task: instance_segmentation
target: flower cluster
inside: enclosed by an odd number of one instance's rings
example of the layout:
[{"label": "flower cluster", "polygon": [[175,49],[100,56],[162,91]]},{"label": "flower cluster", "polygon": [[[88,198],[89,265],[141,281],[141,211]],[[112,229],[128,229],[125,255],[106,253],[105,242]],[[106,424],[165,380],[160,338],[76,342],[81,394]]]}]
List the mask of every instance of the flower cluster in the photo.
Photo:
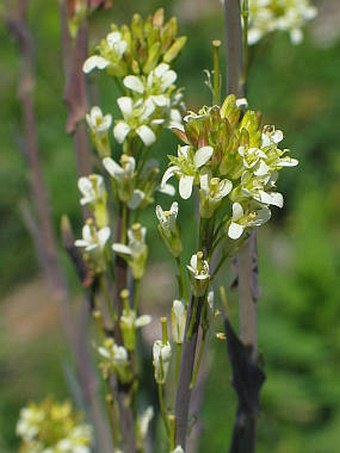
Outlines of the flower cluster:
[{"label": "flower cluster", "polygon": [[130,26],[124,25],[120,27],[114,24],[111,25],[111,31],[106,38],[102,40],[96,49],[95,54],[88,58],[84,65],[84,70],[87,74],[95,68],[101,70],[105,69],[111,75],[115,77],[122,78],[129,74],[139,75],[142,74],[148,75],[159,63],[171,63],[176,58],[186,42],[186,36],[177,37],[178,27],[177,21],[174,16],[167,22],[164,21],[164,9],[158,9],[153,16],[149,16],[145,21],[139,14],[134,14]]},{"label": "flower cluster", "polygon": [[16,429],[17,435],[21,437],[22,441],[20,452],[51,453],[90,453],[92,441],[92,429],[88,424],[84,423],[81,414],[75,413],[72,408],[70,402],[56,403],[51,399],[47,399],[39,404],[30,403],[27,407],[21,409],[19,418]]},{"label": "flower cluster", "polygon": [[[105,70],[111,75],[119,80],[125,95],[118,98],[117,103],[123,118],[116,121],[113,130],[114,137],[118,143],[123,144],[127,139],[134,140],[137,136],[146,148],[150,146],[156,141],[156,135],[161,127],[172,127],[181,123],[182,93],[174,86],[178,75],[169,65],[177,56],[186,42],[186,37],[177,37],[177,23],[174,17],[164,24],[164,12],[161,8],[154,15],[147,18],[145,23],[139,14],[134,14],[130,28],[125,25],[119,28],[115,25],[111,26],[111,31],[96,49],[96,54],[89,57],[85,62],[83,68],[84,72],[88,73],[95,69]],[[98,107],[94,107],[86,118],[90,129],[92,138],[101,158],[110,156],[108,147],[107,132],[111,125],[112,119],[110,115],[103,115]]]},{"label": "flower cluster", "polygon": [[138,317],[136,315],[136,311],[130,308],[129,301],[129,291],[126,289],[121,292],[121,297],[123,301],[124,308],[122,314],[120,318],[120,325],[122,333],[124,345],[129,352],[135,350],[136,340],[136,330],[147,325],[151,322],[151,315],[142,315]]},{"label": "flower cluster", "polygon": [[[287,155],[288,150],[278,148],[284,134],[273,126],[260,127],[259,113],[244,108],[244,100],[237,100],[234,95],[228,95],[222,106],[204,107],[198,113],[190,112],[184,119],[184,128],[173,130],[186,145],[178,147],[178,156],[169,156],[171,166],[165,171],[162,181],[164,185],[173,175],[179,179],[179,194],[184,199],[189,199],[195,186],[199,187],[200,217],[210,219],[218,208],[224,213],[228,236],[232,239],[239,239],[244,231],[262,225],[271,217],[270,205],[282,207],[284,197],[274,189],[281,168],[296,166],[299,162]],[[190,273],[195,276],[195,266],[191,266]]]},{"label": "flower cluster", "polygon": [[132,377],[131,372],[129,365],[129,358],[127,349],[123,346],[117,345],[112,338],[107,338],[97,349],[100,358],[100,362],[99,366],[102,371],[104,379],[107,379],[111,373],[115,373],[119,378],[121,382],[125,383],[130,382]]},{"label": "flower cluster", "polygon": [[306,22],[314,18],[317,13],[317,9],[313,6],[311,6],[309,0],[249,0],[249,22],[248,43],[251,45],[257,43],[261,38],[269,33],[276,31],[289,31],[291,42],[298,45],[303,39],[302,28]]}]

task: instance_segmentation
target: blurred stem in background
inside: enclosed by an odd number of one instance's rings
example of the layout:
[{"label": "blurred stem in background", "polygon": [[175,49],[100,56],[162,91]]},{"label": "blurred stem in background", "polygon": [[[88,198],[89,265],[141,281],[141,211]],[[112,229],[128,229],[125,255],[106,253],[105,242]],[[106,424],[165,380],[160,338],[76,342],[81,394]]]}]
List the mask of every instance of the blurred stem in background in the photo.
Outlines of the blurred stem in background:
[{"label": "blurred stem in background", "polygon": [[[257,341],[257,300],[259,296],[258,279],[258,263],[256,243],[256,232],[252,232],[235,257],[237,286],[239,295],[240,340],[249,354],[244,355],[242,366],[246,368],[242,372],[236,369],[233,360],[234,352],[230,339],[230,329],[226,329],[229,355],[231,361],[233,373],[233,385],[237,393],[239,402],[235,420],[230,450],[231,453],[244,452],[251,453],[255,451],[256,435],[256,424],[257,398],[259,390],[256,386],[253,379],[247,379],[253,370],[252,364],[256,368],[258,346]],[[248,26],[248,0],[224,0],[225,18],[226,68],[227,94],[235,94],[237,98],[244,98],[246,94],[246,77],[248,54],[247,34]],[[250,395],[255,392],[255,403],[244,398],[244,391],[248,395],[248,399],[251,400]],[[242,16],[245,24],[242,30]],[[244,404],[245,399],[248,404]]]},{"label": "blurred stem in background", "polygon": [[[35,215],[25,206],[24,217],[33,239],[41,269],[51,290],[52,298],[60,302],[62,317],[61,321],[69,342],[72,352],[82,393],[83,402],[87,409],[89,417],[96,428],[99,451],[110,452],[110,444],[106,441],[107,436],[99,402],[97,395],[97,385],[87,338],[88,314],[87,306],[83,303],[75,315],[72,310],[68,286],[59,260],[48,197],[48,190],[45,184],[39,151],[35,112],[33,99],[35,83],[35,64],[33,40],[27,25],[27,17],[29,5],[29,0],[19,0],[11,15],[7,16],[6,20],[10,30],[18,41],[22,64],[18,92],[22,105],[24,128],[25,128],[24,149],[30,175],[31,193],[31,201]],[[83,148],[82,140],[78,137],[75,141],[79,143],[79,148]]]}]

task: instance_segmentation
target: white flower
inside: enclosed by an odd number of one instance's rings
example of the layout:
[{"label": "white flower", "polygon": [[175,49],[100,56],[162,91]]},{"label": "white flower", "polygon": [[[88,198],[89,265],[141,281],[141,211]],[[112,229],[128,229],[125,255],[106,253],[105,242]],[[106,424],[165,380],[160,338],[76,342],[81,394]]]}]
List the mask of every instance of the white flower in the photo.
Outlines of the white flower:
[{"label": "white flower", "polygon": [[195,153],[190,146],[178,146],[178,157],[173,157],[171,160],[174,165],[170,166],[165,172],[162,179],[161,186],[167,183],[170,178],[175,175],[179,178],[179,190],[180,196],[184,199],[190,198],[195,181],[199,176],[199,169],[209,161],[213,154],[214,150],[212,146],[204,146],[199,148]]},{"label": "white flower", "polygon": [[177,344],[182,344],[184,340],[185,329],[186,321],[186,317],[187,313],[184,305],[182,301],[178,300],[174,300],[172,309],[171,313],[172,329],[173,341]]},{"label": "white flower", "polygon": [[158,384],[164,384],[166,380],[167,375],[170,363],[171,355],[172,351],[169,341],[165,344],[160,340],[155,340],[153,347],[153,359],[154,373],[155,379]]},{"label": "white flower", "polygon": [[86,59],[83,66],[83,72],[87,74],[91,72],[93,69],[97,69],[101,70],[106,68],[111,65],[110,61],[103,57],[98,55],[93,55]]},{"label": "white flower", "polygon": [[206,280],[210,278],[209,269],[209,265],[207,261],[203,259],[203,254],[202,252],[198,252],[192,256],[190,261],[190,265],[187,265],[187,267],[194,279],[199,280]]},{"label": "white flower", "polygon": [[19,420],[16,427],[16,434],[21,437],[26,441],[30,441],[39,433],[40,429],[40,423],[44,420],[45,416],[45,412],[43,410],[36,407],[25,407],[20,410],[20,415]]},{"label": "white flower", "polygon": [[309,0],[280,0],[279,2],[275,0],[249,0],[249,22],[248,43],[251,45],[257,43],[261,38],[267,34],[277,30],[288,31],[293,44],[298,44],[303,40],[302,28],[304,24],[314,18],[317,13],[317,9],[310,5]]},{"label": "white flower", "polygon": [[151,122],[150,118],[154,111],[155,107],[153,102],[148,99],[145,102],[141,99],[135,102],[129,97],[125,96],[117,99],[117,102],[122,113],[124,120],[119,120],[116,124],[113,131],[115,139],[122,144],[130,132],[135,132],[146,146],[151,146],[156,140],[156,136],[154,132],[148,124]]},{"label": "white flower", "polygon": [[245,229],[259,226],[267,222],[271,218],[271,213],[268,207],[264,206],[257,206],[258,210],[253,210],[247,213],[246,214],[241,204],[237,202],[234,202],[232,208],[232,215],[231,222],[228,229],[228,235],[231,239],[236,240],[240,238],[245,230]]},{"label": "white flower", "polygon": [[185,453],[183,449],[179,444],[177,447],[176,445],[176,448],[169,453]]},{"label": "white flower", "polygon": [[102,162],[105,168],[117,184],[117,189],[120,199],[128,204],[129,209],[136,209],[139,207],[145,196],[144,192],[135,188],[135,182],[136,172],[135,174],[136,164],[135,159],[131,156],[123,154],[121,157],[121,165],[115,162],[112,158],[108,157],[104,158]]},{"label": "white flower", "polygon": [[170,208],[170,210],[166,211],[163,210],[160,205],[156,205],[156,215],[160,225],[165,234],[170,235],[171,233],[175,233],[177,228],[176,224],[178,213],[178,204],[177,202],[173,202]]},{"label": "white flower", "polygon": [[138,419],[139,432],[141,439],[145,439],[146,438],[150,423],[154,416],[154,410],[152,406],[148,406],[146,410],[142,413]]},{"label": "white flower", "polygon": [[222,201],[231,191],[233,186],[231,181],[227,179],[222,179],[215,177],[211,177],[211,171],[205,171],[200,176],[200,213],[203,218],[211,218],[214,212],[220,205]]},{"label": "white flower", "polygon": [[251,173],[246,171],[242,174],[241,181],[241,190],[243,194],[263,204],[272,205],[282,208],[283,204],[283,197],[281,193],[267,190],[273,186],[277,177],[277,173],[266,174],[266,175],[256,177]]},{"label": "white flower", "polygon": [[121,33],[117,32],[112,32],[107,35],[106,40],[110,49],[116,52],[117,56],[121,59],[127,49],[128,45],[126,41],[122,39]]},{"label": "white flower", "polygon": [[135,279],[141,279],[144,274],[147,258],[148,252],[148,248],[145,242],[146,228],[141,226],[139,223],[135,223],[128,231],[128,245],[120,243],[114,243],[112,246],[113,251],[118,254],[122,256],[128,263],[131,268],[132,273]]},{"label": "white flower", "polygon": [[78,187],[83,196],[80,200],[81,206],[88,204],[94,204],[101,200],[105,200],[106,196],[106,192],[103,178],[101,175],[93,174],[88,177],[80,177],[78,181]]},{"label": "white flower", "polygon": [[107,339],[102,346],[100,346],[97,348],[99,355],[109,362],[113,365],[119,367],[128,364],[128,353],[125,347],[119,346],[111,339]]},{"label": "white flower", "polygon": [[83,71],[87,74],[96,68],[100,70],[105,69],[110,66],[115,62],[121,60],[128,47],[128,43],[121,38],[121,33],[117,32],[112,32],[107,35],[106,40],[107,52],[111,56],[107,58],[104,56],[98,55],[94,55],[85,60],[83,67]]},{"label": "white flower", "polygon": [[88,125],[93,133],[98,134],[106,134],[112,123],[112,117],[109,113],[104,116],[101,110],[98,106],[93,106],[95,107],[92,107],[89,114],[86,114],[86,120]]},{"label": "white flower", "polygon": [[95,227],[92,223],[88,222],[83,228],[82,233],[83,239],[75,240],[75,246],[78,247],[85,248],[85,251],[90,252],[97,249],[103,250],[110,236],[111,232],[110,227],[104,227],[98,230]]}]

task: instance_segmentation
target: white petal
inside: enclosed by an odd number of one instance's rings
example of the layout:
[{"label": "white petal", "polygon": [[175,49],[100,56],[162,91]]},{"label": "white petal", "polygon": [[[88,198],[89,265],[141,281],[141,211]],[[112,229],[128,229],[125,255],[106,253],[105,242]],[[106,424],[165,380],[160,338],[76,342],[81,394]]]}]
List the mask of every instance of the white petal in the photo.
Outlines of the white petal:
[{"label": "white petal", "polygon": [[77,247],[84,247],[88,246],[88,242],[82,239],[79,239],[75,241],[74,244]]},{"label": "white petal", "polygon": [[117,42],[121,41],[121,33],[119,32],[111,32],[106,36],[106,40],[108,44],[111,49],[113,48],[114,44],[119,43]]},{"label": "white petal", "polygon": [[127,49],[128,47],[128,43],[126,41],[122,40],[114,45],[114,49],[120,58],[121,58]]},{"label": "white petal", "polygon": [[298,165],[299,161],[297,159],[291,158],[287,156],[281,159],[280,158],[279,166],[282,167],[293,167]]},{"label": "white petal", "polygon": [[161,80],[162,88],[164,91],[168,89],[176,80],[177,79],[177,75],[175,71],[171,70],[169,71],[168,71],[163,75]]},{"label": "white petal", "polygon": [[97,68],[100,70],[104,69],[110,65],[110,62],[106,59],[100,56],[96,55],[90,57],[86,60],[85,61],[83,65],[83,72],[87,74],[91,72],[93,69]]},{"label": "white petal", "polygon": [[170,98],[164,95],[154,95],[150,97],[156,106],[163,108],[164,107],[169,107],[170,105]]},{"label": "white petal", "polygon": [[111,158],[109,157],[107,157],[103,159],[103,165],[108,172],[113,178],[118,179],[124,174],[124,170]]},{"label": "white petal", "polygon": [[131,129],[129,125],[124,121],[119,121],[115,126],[113,130],[113,134],[118,143],[122,144],[129,133]]},{"label": "white petal", "polygon": [[78,181],[78,187],[80,191],[81,191],[83,195],[88,195],[89,192],[92,191],[92,186],[93,188],[91,181],[86,177],[80,177]]},{"label": "white petal", "polygon": [[149,324],[151,324],[150,323],[152,319],[150,315],[143,315],[139,317],[138,317],[136,321],[135,322],[135,326],[138,327],[143,327]]},{"label": "white petal", "polygon": [[111,233],[111,231],[109,227],[104,227],[98,231],[98,237],[101,248],[102,246],[103,248],[109,238]]},{"label": "white petal", "polygon": [[297,45],[301,43],[303,39],[303,34],[301,30],[301,29],[296,28],[292,30],[291,30],[290,34],[290,38],[292,43],[293,44]]},{"label": "white petal", "polygon": [[156,67],[154,71],[155,75],[159,78],[166,73],[169,69],[169,65],[166,63],[161,63]]},{"label": "white petal", "polygon": [[189,199],[192,193],[194,178],[193,176],[182,175],[180,178],[179,185],[179,192],[180,196],[184,199]]},{"label": "white petal", "polygon": [[159,185],[158,190],[159,192],[170,196],[174,196],[176,192],[176,189],[170,184]]},{"label": "white petal", "polygon": [[133,101],[130,97],[126,96],[124,96],[117,99],[117,103],[124,117],[131,115],[133,111]]},{"label": "white petal", "polygon": [[236,221],[243,217],[244,213],[244,212],[243,208],[241,204],[237,202],[235,202],[234,204],[233,202],[232,210],[233,214],[232,215],[232,219]]},{"label": "white petal", "polygon": [[277,144],[283,140],[284,136],[282,131],[280,130],[275,130],[275,131],[272,135],[272,140]]},{"label": "white petal", "polygon": [[156,215],[159,222],[162,223],[166,222],[166,217],[164,213],[164,211],[160,205],[157,205],[155,209]]},{"label": "white petal", "polygon": [[136,76],[132,75],[128,75],[130,76],[126,76],[123,81],[124,86],[129,89],[140,94],[143,94],[144,92],[144,85],[140,78]]},{"label": "white petal", "polygon": [[133,210],[138,208],[142,201],[145,197],[145,193],[142,191],[138,189],[135,189],[132,197],[127,204],[129,208]]},{"label": "white petal", "polygon": [[225,179],[221,181],[219,185],[219,196],[223,198],[224,197],[230,193],[233,187],[233,185],[231,181],[227,179]]},{"label": "white petal", "polygon": [[235,240],[240,238],[243,233],[243,227],[240,225],[234,222],[231,222],[231,223],[228,230],[228,235],[230,238]]},{"label": "white petal", "polygon": [[165,172],[162,178],[161,183],[161,187],[164,187],[168,180],[172,177],[173,177],[176,171],[180,169],[179,168],[178,166],[170,166]]},{"label": "white petal", "polygon": [[207,172],[200,175],[200,185],[201,189],[202,189],[206,192],[210,191],[209,190],[209,176]]},{"label": "white petal", "polygon": [[263,160],[260,160],[259,164],[257,168],[254,173],[257,176],[263,176],[269,173],[269,169],[268,164],[267,166]]},{"label": "white petal", "polygon": [[197,269],[197,255],[195,254],[193,255],[192,256],[190,260],[190,266],[194,271],[195,273]]},{"label": "white petal", "polygon": [[151,146],[156,140],[156,136],[154,132],[147,126],[145,125],[143,125],[136,129],[136,132],[146,146]]},{"label": "white petal", "polygon": [[212,155],[214,150],[213,147],[209,146],[205,146],[203,147],[198,149],[194,156],[194,165],[198,168],[199,168],[209,161]]},{"label": "white petal", "polygon": [[132,254],[131,248],[123,244],[119,243],[114,243],[112,246],[113,251],[119,254],[121,254],[128,255],[128,256]]}]

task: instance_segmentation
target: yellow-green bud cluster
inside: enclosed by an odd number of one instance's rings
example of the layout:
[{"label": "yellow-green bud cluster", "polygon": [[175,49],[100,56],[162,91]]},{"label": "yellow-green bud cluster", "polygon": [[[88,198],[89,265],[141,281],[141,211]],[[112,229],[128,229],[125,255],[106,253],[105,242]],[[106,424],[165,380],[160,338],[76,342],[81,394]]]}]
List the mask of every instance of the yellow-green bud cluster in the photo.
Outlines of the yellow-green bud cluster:
[{"label": "yellow-green bud cluster", "polygon": [[38,404],[30,403],[27,407],[21,408],[20,415],[16,428],[16,433],[23,440],[20,449],[21,453],[39,452],[50,451],[48,452],[79,451],[86,453],[90,453],[92,441],[92,428],[84,422],[83,414],[75,412],[69,402],[55,402],[53,399],[49,398]]}]

